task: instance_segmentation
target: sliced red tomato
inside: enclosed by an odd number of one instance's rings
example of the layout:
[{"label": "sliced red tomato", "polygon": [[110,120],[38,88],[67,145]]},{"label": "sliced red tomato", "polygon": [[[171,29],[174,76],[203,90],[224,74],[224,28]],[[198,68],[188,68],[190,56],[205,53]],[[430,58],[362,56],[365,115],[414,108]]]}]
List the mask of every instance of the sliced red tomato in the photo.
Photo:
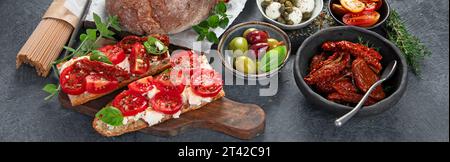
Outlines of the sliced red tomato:
[{"label": "sliced red tomato", "polygon": [[184,50],[182,51],[176,51],[173,53],[171,58],[170,61],[173,67],[177,69],[189,69],[196,68],[200,66],[200,62],[198,54],[195,53],[191,51]]},{"label": "sliced red tomato", "polygon": [[135,93],[139,94],[143,94],[147,92],[148,92],[153,89],[152,77],[145,77],[147,78],[143,78],[128,85],[129,90]]},{"label": "sliced red tomato", "polygon": [[368,11],[376,11],[380,9],[382,5],[383,1],[382,3],[382,0],[359,0],[365,4],[365,9],[363,10]]},{"label": "sliced red tomato", "polygon": [[351,12],[356,13],[358,13],[364,10],[365,8],[365,4],[358,0],[340,0],[341,5],[346,9]]},{"label": "sliced red tomato", "polygon": [[68,67],[63,70],[60,76],[60,84],[63,92],[70,95],[79,95],[85,92],[85,88],[86,88],[84,80],[87,74],[83,71],[76,68],[75,69],[73,65]]},{"label": "sliced red tomato", "polygon": [[169,92],[159,92],[150,100],[152,108],[156,111],[169,115],[175,114],[176,113],[182,108],[183,104],[181,94]]},{"label": "sliced red tomato", "polygon": [[137,43],[142,43],[143,41],[143,39],[142,38],[137,36],[131,35],[132,36],[127,36],[121,40],[118,44],[118,46],[122,48],[126,53],[131,53],[131,50],[134,44]]},{"label": "sliced red tomato", "polygon": [[343,22],[348,25],[358,26],[363,27],[370,27],[374,25],[378,22],[380,18],[380,14],[378,12],[374,11],[364,11],[360,13],[349,13],[343,16]]},{"label": "sliced red tomato", "polygon": [[145,48],[142,44],[138,43],[135,43],[132,48],[131,53],[129,58],[130,64],[130,69],[131,73],[139,75],[146,73],[149,69],[150,65],[149,64],[149,59],[146,52]]},{"label": "sliced red tomato", "polygon": [[183,84],[183,77],[179,75],[175,75],[177,76],[177,78],[171,77],[170,71],[159,75],[153,80],[154,85],[161,91],[164,92],[171,92],[175,93],[180,94],[184,91],[185,87],[185,84]]},{"label": "sliced red tomato", "polygon": [[113,77],[105,75],[106,74],[91,74],[85,77],[86,91],[93,94],[101,94],[113,91],[113,90],[117,89],[119,84],[117,79]]},{"label": "sliced red tomato", "polygon": [[99,51],[103,52],[109,59],[114,65],[116,65],[122,62],[126,57],[125,53],[123,49],[117,45],[108,45],[99,49]]},{"label": "sliced red tomato", "polygon": [[222,78],[220,74],[217,72],[213,70],[207,69],[200,69],[195,71],[191,79],[191,86],[193,93],[202,97],[214,97],[222,90],[223,84]]},{"label": "sliced red tomato", "polygon": [[350,12],[341,5],[337,4],[332,4],[332,9],[333,13],[338,14],[336,15],[342,16]]},{"label": "sliced red tomato", "polygon": [[141,112],[145,111],[148,107],[148,102],[146,98],[141,95],[136,94],[129,91],[125,91],[116,96],[116,97],[113,101],[112,106],[119,109],[122,112],[123,116],[133,116]]}]

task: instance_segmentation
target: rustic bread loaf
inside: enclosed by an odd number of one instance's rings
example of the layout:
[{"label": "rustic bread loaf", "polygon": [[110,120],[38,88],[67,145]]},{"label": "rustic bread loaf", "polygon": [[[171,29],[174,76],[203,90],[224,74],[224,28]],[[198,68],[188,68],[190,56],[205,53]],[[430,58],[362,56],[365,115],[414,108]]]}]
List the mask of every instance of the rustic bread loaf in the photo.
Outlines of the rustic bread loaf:
[{"label": "rustic bread loaf", "polygon": [[127,31],[138,35],[161,34],[172,34],[181,32],[199,23],[208,17],[218,0],[106,0],[106,9],[109,15],[117,15],[119,18],[121,26]]}]

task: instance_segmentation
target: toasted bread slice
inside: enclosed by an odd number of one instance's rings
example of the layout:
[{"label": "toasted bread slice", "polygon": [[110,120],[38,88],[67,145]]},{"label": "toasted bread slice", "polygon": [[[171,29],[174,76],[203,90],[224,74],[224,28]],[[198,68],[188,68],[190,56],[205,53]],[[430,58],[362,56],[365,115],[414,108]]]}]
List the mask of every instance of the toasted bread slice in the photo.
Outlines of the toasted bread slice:
[{"label": "toasted bread slice", "polygon": [[[140,130],[149,127],[149,125],[144,120],[140,119],[122,126],[115,126],[111,130],[107,124],[97,118],[95,118],[92,124],[94,129],[99,133],[104,136],[108,137],[119,136],[123,134]],[[204,106],[208,104],[209,103],[202,103],[201,105],[197,106],[189,106],[187,103],[182,109],[181,114],[187,113],[187,112],[199,109]],[[225,96],[225,92],[222,90],[217,96],[213,98],[211,102],[213,102]],[[173,116],[171,115],[164,115],[164,117],[158,124],[162,123],[173,118]]]},{"label": "toasted bread slice", "polygon": [[113,91],[107,93],[101,94],[94,94],[86,93],[79,95],[68,95],[69,98],[71,102],[72,106],[76,106],[81,105],[90,101],[100,98],[113,92],[126,86],[132,82],[144,77],[151,76],[158,74],[171,67],[170,62],[169,64],[170,59],[168,58],[161,61],[160,61],[158,65],[152,68],[146,73],[142,75],[139,77],[123,81],[119,84],[118,88]]}]

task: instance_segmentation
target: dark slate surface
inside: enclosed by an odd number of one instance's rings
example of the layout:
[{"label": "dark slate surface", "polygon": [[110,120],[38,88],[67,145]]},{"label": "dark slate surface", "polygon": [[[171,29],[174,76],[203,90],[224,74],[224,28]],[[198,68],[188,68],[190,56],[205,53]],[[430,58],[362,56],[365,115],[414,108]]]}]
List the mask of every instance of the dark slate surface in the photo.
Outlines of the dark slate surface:
[{"label": "dark slate surface", "polygon": [[[425,61],[423,69],[424,73],[422,80],[410,74],[407,93],[396,106],[381,115],[363,118],[356,118],[343,128],[338,129],[333,126],[334,116],[322,111],[311,108],[295,85],[292,72],[292,59],[280,74],[280,91],[275,97],[259,97],[255,86],[227,86],[225,89],[229,98],[238,101],[258,104],[263,107],[267,114],[266,128],[265,133],[251,141],[449,141],[449,135],[449,30],[448,26],[449,10],[449,1],[445,0],[426,1],[420,0],[394,0],[392,5],[403,17],[412,33],[418,36],[432,50],[433,55]],[[15,69],[15,56],[34,29],[49,4],[50,0],[31,1],[27,0],[1,0],[0,5],[0,16],[2,21],[0,25],[0,54],[3,58],[0,62],[0,122],[0,141],[240,141],[226,135],[206,130],[192,130],[176,137],[160,137],[139,133],[135,133],[113,138],[105,138],[96,133],[91,126],[92,118],[69,110],[63,109],[56,99],[49,102],[44,102],[45,93],[40,90],[44,84],[51,82],[51,79],[44,79],[35,75],[34,69],[26,66],[18,70]],[[246,11],[239,17],[238,22],[261,19],[254,2],[250,0],[245,9]]]}]

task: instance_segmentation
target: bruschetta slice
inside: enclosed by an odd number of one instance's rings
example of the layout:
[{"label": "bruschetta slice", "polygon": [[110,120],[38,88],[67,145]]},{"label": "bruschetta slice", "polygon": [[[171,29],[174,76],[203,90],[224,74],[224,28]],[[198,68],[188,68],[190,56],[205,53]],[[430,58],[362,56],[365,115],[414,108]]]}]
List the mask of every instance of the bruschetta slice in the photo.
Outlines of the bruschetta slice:
[{"label": "bruschetta slice", "polygon": [[[170,62],[170,55],[167,49],[169,42],[168,37],[164,35],[155,35],[145,38],[134,36],[125,37],[123,40],[116,44],[106,45],[85,56],[79,57],[75,57],[65,62],[58,65],[58,69],[60,73],[60,83],[62,91],[67,94],[71,102],[72,106],[77,106],[99,98],[126,86],[130,83],[144,77],[158,74],[163,71],[171,67]],[[151,39],[158,40],[150,42],[154,44],[149,45],[147,41]]]},{"label": "bruschetta slice", "polygon": [[116,96],[114,100],[97,113],[92,125],[97,132],[107,137],[118,136],[127,133],[136,131],[159,124],[171,119],[178,118],[183,114],[203,107],[208,104],[225,96],[223,89],[223,83],[221,75],[210,66],[205,56],[199,56],[191,51],[183,51],[172,56],[171,63],[174,67],[154,77],[147,77],[139,80],[128,85],[128,89]]}]

